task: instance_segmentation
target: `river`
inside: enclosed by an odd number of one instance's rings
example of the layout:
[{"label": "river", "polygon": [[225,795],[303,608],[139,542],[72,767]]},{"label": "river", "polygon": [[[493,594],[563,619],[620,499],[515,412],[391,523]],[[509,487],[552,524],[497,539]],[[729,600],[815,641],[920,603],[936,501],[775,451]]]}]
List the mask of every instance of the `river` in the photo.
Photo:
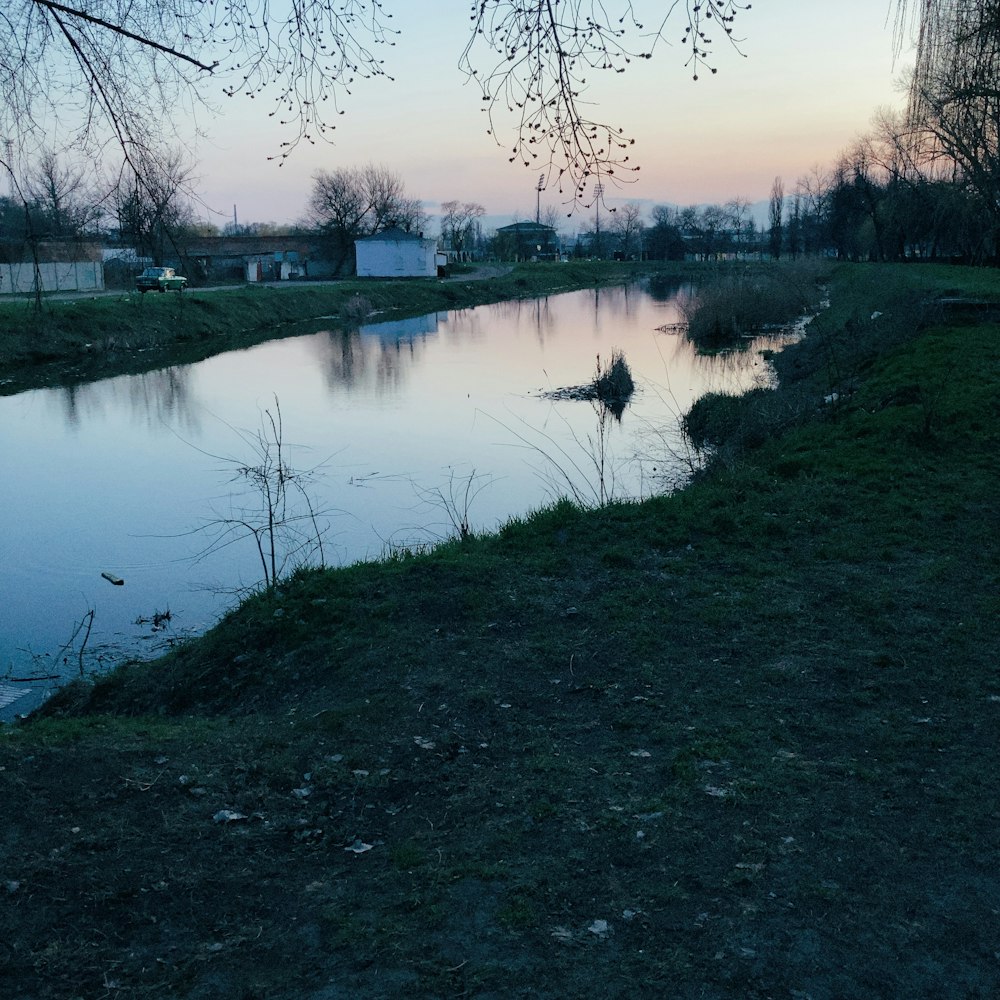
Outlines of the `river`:
[{"label": "river", "polygon": [[[575,292],[369,325],[349,333],[327,331],[277,340],[187,366],[0,398],[2,605],[0,609],[0,720],[27,710],[63,679],[107,667],[127,655],[153,655],[179,639],[208,629],[263,573],[257,546],[231,522],[257,520],[259,499],[239,470],[261,464],[260,434],[280,412],[283,458],[293,470],[311,473],[303,482],[324,533],[323,559],[330,565],[380,557],[395,547],[421,547],[448,536],[467,514],[472,530],[488,530],[568,493],[590,503],[605,495],[624,498],[657,493],[682,481],[689,464],[677,420],[705,391],[739,391],[770,378],[758,350],[716,357],[699,356],[675,328],[681,319],[676,295],[655,297],[637,286]],[[598,355],[607,358],[614,347],[624,351],[638,387],[621,420],[600,421],[591,403],[546,398],[546,391],[589,381]],[[310,536],[313,521],[296,522]],[[603,475],[593,459],[604,452]]]}]

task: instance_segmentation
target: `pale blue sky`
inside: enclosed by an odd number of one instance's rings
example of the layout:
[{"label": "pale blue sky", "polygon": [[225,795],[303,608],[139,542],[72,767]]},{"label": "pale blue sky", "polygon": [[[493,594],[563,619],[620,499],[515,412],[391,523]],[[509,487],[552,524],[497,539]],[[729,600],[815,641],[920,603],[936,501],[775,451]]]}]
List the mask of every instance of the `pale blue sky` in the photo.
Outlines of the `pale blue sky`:
[{"label": "pale blue sky", "polygon": [[[724,202],[738,195],[753,201],[767,199],[774,176],[782,175],[787,189],[816,166],[827,167],[868,125],[877,107],[902,105],[899,79],[911,60],[907,51],[894,60],[891,0],[758,0],[736,22],[746,59],[720,43],[715,60],[719,72],[692,82],[682,47],[662,47],[652,61],[634,63],[625,75],[593,76],[589,97],[599,104],[599,115],[619,125],[635,138],[634,159],[642,168],[637,181],[609,194],[611,200],[685,204]],[[387,68],[396,80],[359,81],[343,103],[334,145],[300,146],[281,169],[267,159],[284,138],[260,101],[223,101],[223,116],[209,125],[214,141],[199,146],[199,171],[206,205],[218,210],[215,222],[226,222],[235,202],[241,221],[291,221],[303,215],[314,171],[377,162],[402,175],[410,195],[424,200],[433,211],[439,201],[454,199],[482,202],[492,217],[533,217],[538,170],[514,166],[488,136],[478,88],[466,85],[458,66],[469,22],[466,0],[420,6],[412,2],[394,18],[402,34],[395,48],[386,51]],[[662,0],[636,0],[640,17],[663,7]],[[668,37],[679,39],[684,22],[675,14]],[[543,195],[543,203],[559,203],[555,193]]]}]

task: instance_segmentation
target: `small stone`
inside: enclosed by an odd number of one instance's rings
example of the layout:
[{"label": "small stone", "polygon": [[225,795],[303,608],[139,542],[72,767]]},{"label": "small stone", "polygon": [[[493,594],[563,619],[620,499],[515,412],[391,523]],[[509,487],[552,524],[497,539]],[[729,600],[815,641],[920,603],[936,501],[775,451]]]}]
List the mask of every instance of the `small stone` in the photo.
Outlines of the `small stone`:
[{"label": "small stone", "polygon": [[221,810],[213,816],[214,823],[222,823],[226,824],[248,819],[247,815],[231,810]]}]

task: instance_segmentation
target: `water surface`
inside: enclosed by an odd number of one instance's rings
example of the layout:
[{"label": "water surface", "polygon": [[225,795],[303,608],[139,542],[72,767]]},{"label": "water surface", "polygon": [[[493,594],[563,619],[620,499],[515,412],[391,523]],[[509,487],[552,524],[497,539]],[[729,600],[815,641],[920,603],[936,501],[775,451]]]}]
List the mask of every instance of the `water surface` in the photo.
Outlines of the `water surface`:
[{"label": "water surface", "polygon": [[[191,365],[103,380],[70,389],[38,390],[0,399],[0,503],[5,514],[0,536],[4,573],[0,621],[0,704],[13,678],[78,672],[81,634],[65,649],[76,627],[92,609],[95,623],[83,657],[85,670],[111,662],[123,649],[153,652],[172,637],[203,631],[233,604],[237,590],[260,583],[262,566],[248,538],[213,550],[220,522],[240,512],[247,503],[236,469],[255,462],[254,442],[265,411],[280,408],[285,456],[294,468],[316,470],[309,492],[316,506],[328,512],[324,556],[329,564],[379,557],[393,547],[424,545],[453,533],[446,497],[461,497],[473,476],[472,528],[485,531],[571,491],[590,501],[601,493],[593,458],[602,432],[608,447],[604,486],[617,497],[648,495],[676,482],[684,473],[685,452],[676,421],[696,398],[709,390],[740,390],[768,377],[758,352],[700,358],[677,332],[663,332],[681,320],[675,298],[663,300],[631,287],[579,292],[369,325],[351,333],[323,332],[274,341]],[[601,427],[590,403],[544,398],[547,390],[584,383],[614,347],[624,350],[639,388],[623,419]],[[153,631],[152,616],[170,610],[169,628]],[[15,691],[44,691],[46,682],[17,683]],[[120,588],[101,578],[104,571],[125,580]],[[32,699],[24,698],[5,711],[23,710]]]}]

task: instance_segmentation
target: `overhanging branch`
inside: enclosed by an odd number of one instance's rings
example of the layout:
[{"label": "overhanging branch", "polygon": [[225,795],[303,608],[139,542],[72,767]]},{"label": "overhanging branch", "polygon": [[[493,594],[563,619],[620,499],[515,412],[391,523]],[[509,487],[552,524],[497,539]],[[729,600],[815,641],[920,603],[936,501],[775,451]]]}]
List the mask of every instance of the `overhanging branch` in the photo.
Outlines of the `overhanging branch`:
[{"label": "overhanging branch", "polygon": [[206,72],[212,73],[219,63],[206,64],[181,51],[157,42],[149,38],[130,31],[123,27],[80,10],[68,7],[53,0],[31,0],[37,5],[59,13],[83,20],[136,42],[145,47],[150,48],[186,62]]}]

